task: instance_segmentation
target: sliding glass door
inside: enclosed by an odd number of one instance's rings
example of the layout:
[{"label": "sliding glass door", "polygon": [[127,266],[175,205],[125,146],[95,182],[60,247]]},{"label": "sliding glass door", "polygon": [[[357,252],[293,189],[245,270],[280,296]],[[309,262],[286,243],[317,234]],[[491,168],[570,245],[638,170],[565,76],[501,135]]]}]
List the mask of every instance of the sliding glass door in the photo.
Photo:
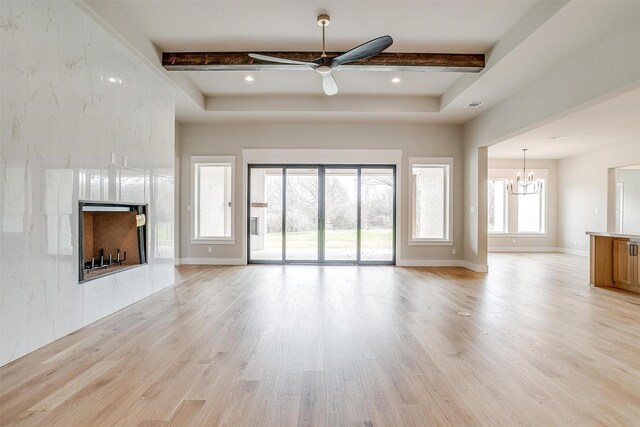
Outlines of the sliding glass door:
[{"label": "sliding glass door", "polygon": [[283,261],[284,238],[283,227],[284,222],[283,209],[283,187],[284,168],[252,168],[249,184],[248,226],[249,260],[255,261],[274,262]]},{"label": "sliding glass door", "polygon": [[337,261],[356,262],[358,258],[358,168],[346,168],[326,167],[324,177],[324,261]]},{"label": "sliding glass door", "polygon": [[285,261],[295,262],[300,261],[317,262],[319,253],[319,186],[318,167],[297,167],[287,166],[285,177],[285,231]]},{"label": "sliding glass door", "polygon": [[395,166],[341,165],[249,165],[248,205],[248,259],[250,263],[319,263],[342,264],[394,264],[395,258]]},{"label": "sliding glass door", "polygon": [[361,168],[361,243],[360,260],[364,262],[394,261],[395,209],[394,203],[395,193],[395,187],[394,170],[389,168]]}]

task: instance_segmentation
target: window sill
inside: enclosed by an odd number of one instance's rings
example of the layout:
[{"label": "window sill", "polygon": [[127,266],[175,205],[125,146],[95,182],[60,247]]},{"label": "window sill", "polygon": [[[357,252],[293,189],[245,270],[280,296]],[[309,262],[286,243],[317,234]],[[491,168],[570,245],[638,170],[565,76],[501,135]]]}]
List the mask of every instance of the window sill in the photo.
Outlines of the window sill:
[{"label": "window sill", "polygon": [[509,237],[530,238],[541,238],[548,237],[548,233],[488,233],[489,238],[490,237]]},{"label": "window sill", "polygon": [[453,241],[449,240],[409,240],[407,245],[414,246],[453,246]]},{"label": "window sill", "polygon": [[191,239],[190,242],[191,244],[200,245],[227,245],[236,244],[235,239]]}]

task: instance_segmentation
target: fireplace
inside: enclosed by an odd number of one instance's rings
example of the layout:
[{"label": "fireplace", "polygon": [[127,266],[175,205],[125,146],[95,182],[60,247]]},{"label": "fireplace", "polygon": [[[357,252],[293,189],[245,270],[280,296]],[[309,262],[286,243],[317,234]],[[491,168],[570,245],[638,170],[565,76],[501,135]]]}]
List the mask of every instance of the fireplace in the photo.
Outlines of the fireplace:
[{"label": "fireplace", "polygon": [[146,205],[110,202],[79,201],[79,279],[80,283],[110,274],[116,273],[124,270],[146,264]]}]

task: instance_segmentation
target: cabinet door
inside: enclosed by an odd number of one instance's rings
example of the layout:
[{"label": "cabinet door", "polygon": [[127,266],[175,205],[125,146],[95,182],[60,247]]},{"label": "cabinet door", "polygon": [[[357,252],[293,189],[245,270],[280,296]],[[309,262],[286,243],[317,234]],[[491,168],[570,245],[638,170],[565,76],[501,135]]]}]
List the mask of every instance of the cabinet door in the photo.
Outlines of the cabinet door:
[{"label": "cabinet door", "polygon": [[634,283],[632,283],[636,286],[640,286],[640,255],[637,253],[640,249],[640,245],[635,244],[635,256],[632,257],[631,265],[633,272],[634,279]]},{"label": "cabinet door", "polygon": [[631,285],[633,277],[632,264],[632,258],[629,254],[628,240],[624,239],[614,239],[613,244],[613,282],[618,284]]}]

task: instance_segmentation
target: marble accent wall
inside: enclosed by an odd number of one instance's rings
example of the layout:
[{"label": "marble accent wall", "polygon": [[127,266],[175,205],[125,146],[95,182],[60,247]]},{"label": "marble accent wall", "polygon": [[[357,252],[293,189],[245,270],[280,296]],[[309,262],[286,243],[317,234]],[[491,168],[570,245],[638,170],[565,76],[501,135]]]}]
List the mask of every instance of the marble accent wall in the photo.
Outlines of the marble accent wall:
[{"label": "marble accent wall", "polygon": [[[174,247],[174,131],[175,113],[173,92],[162,76],[146,65],[70,1],[4,1],[0,2],[0,284],[0,366],[172,284]],[[78,285],[78,199],[120,201],[149,204],[149,265]]]}]

